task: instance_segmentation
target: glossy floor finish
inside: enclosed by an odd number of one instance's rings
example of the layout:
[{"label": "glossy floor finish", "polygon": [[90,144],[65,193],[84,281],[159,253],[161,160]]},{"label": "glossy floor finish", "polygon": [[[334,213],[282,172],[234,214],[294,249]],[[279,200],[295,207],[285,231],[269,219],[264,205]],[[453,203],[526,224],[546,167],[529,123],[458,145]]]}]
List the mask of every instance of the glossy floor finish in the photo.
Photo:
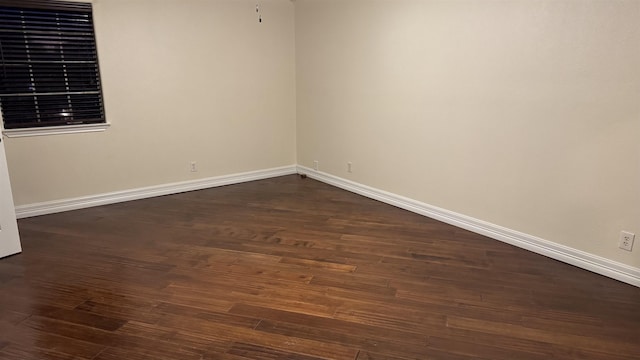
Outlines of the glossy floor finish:
[{"label": "glossy floor finish", "polygon": [[523,250],[308,179],[289,176],[243,184],[20,220],[24,254],[0,260],[0,359],[88,359],[111,360],[167,359],[354,360],[445,359],[640,359],[640,289]]}]

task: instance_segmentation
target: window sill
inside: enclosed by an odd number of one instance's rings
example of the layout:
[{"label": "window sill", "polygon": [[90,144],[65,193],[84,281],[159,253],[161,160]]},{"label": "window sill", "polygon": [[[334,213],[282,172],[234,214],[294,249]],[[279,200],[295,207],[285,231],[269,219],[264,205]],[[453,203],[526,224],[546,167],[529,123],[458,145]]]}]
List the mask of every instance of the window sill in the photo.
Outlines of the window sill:
[{"label": "window sill", "polygon": [[101,124],[88,124],[64,126],[47,127],[23,129],[10,129],[2,131],[4,135],[10,138],[41,136],[49,135],[70,134],[78,133],[101,132],[106,130],[111,125],[108,123],[103,123]]}]

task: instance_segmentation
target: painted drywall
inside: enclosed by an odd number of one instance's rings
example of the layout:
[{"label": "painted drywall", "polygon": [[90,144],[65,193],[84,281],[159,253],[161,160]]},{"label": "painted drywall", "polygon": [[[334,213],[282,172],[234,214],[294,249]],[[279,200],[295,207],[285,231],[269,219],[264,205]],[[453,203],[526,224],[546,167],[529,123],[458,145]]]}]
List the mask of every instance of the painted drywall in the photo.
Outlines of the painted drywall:
[{"label": "painted drywall", "polygon": [[[295,164],[295,87],[294,6],[289,0],[260,0],[263,23],[258,22],[254,0],[94,0],[94,16],[107,120],[113,125],[106,132],[4,139],[15,204],[22,205],[263,169]],[[197,161],[198,172],[190,172],[190,161]]]},{"label": "painted drywall", "polygon": [[[640,267],[639,238],[633,254],[617,248],[620,229],[640,233],[640,1],[545,1],[309,0],[295,1],[297,89],[297,163],[311,168],[317,159],[321,171],[581,250],[635,267]],[[353,162],[353,173],[347,172],[347,162]]]}]

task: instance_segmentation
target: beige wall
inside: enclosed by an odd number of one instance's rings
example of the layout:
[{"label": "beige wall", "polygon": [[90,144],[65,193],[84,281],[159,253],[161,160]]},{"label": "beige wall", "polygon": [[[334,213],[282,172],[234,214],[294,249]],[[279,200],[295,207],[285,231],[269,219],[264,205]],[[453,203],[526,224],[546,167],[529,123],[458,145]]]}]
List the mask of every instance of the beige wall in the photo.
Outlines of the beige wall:
[{"label": "beige wall", "polygon": [[[113,124],[106,132],[21,138],[5,138],[5,142],[15,202],[20,205],[263,169],[295,164],[295,88],[294,9],[291,1],[261,0],[264,22],[258,23],[253,0],[94,0],[94,14],[107,120]],[[199,171],[193,174],[189,171],[189,161],[197,161]]]},{"label": "beige wall", "polygon": [[[318,160],[323,171],[640,268],[639,254],[617,250],[617,234],[623,229],[640,234],[640,1],[520,1],[298,0],[294,3],[286,0],[261,0],[265,22],[258,24],[253,0],[93,0],[107,116],[113,126],[104,133],[5,139],[15,203],[21,205],[295,164],[310,166]],[[188,172],[191,160],[198,162],[199,173]],[[346,162],[353,162],[353,173],[346,173]]]},{"label": "beige wall", "polygon": [[[620,229],[640,233],[640,1],[533,1],[522,1],[296,0],[297,128],[298,163],[310,167],[318,160],[321,171],[401,195],[637,267],[640,263],[637,246],[632,254],[616,248]],[[353,173],[346,173],[346,162],[353,162]]]}]

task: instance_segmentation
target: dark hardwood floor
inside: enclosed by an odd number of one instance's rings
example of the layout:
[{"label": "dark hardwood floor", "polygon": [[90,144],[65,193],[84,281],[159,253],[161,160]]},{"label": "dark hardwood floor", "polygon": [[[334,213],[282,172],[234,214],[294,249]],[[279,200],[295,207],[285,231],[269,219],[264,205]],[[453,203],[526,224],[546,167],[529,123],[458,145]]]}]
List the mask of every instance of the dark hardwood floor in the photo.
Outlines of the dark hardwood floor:
[{"label": "dark hardwood floor", "polygon": [[343,360],[462,359],[640,359],[640,289],[517,248],[308,179],[285,177],[20,220],[24,254],[0,260],[0,359],[92,359],[101,360],[178,359]]}]

